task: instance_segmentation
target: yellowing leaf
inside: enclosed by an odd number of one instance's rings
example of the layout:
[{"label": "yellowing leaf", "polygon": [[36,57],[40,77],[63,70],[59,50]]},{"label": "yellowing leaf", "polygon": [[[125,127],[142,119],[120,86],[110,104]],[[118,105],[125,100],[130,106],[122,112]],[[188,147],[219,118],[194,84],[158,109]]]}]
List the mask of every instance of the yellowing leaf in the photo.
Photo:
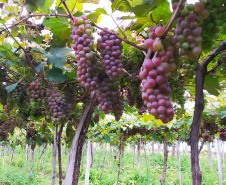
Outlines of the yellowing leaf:
[{"label": "yellowing leaf", "polygon": [[76,8],[79,12],[82,12],[83,8],[83,4],[81,3],[77,3]]},{"label": "yellowing leaf", "polygon": [[46,42],[50,40],[51,40],[51,38],[49,34],[46,34],[45,36],[45,40]]},{"label": "yellowing leaf", "polygon": [[29,46],[28,45],[27,43],[23,43],[20,45],[24,48],[25,46]]},{"label": "yellowing leaf", "polygon": [[155,124],[160,126],[165,124],[159,119],[156,119],[155,123],[157,123]]},{"label": "yellowing leaf", "polygon": [[152,115],[150,115],[144,114],[143,119],[144,122],[149,122],[154,120],[154,116]]},{"label": "yellowing leaf", "polygon": [[101,14],[100,14],[97,20],[97,25],[101,20]]}]

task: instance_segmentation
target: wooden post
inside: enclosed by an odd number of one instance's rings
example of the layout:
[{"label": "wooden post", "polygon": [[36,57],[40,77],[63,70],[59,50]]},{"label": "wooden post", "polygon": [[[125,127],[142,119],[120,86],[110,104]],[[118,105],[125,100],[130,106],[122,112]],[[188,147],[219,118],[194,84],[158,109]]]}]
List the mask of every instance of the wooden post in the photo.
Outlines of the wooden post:
[{"label": "wooden post", "polygon": [[52,180],[51,185],[55,185],[56,171],[56,164],[57,150],[57,135],[58,125],[55,125],[54,141],[53,147],[52,160]]},{"label": "wooden post", "polygon": [[211,151],[211,147],[209,141],[207,144],[207,148],[208,154],[207,152],[208,160],[208,165],[210,168],[211,164],[211,155],[212,155]]},{"label": "wooden post", "polygon": [[3,161],[3,166],[2,164],[3,167],[1,168],[4,168],[5,160],[6,153],[7,147],[7,145],[4,146]]},{"label": "wooden post", "polygon": [[181,169],[180,153],[180,139],[178,138],[177,152],[177,157],[178,161],[179,171],[180,185],[183,185],[183,181]]},{"label": "wooden post", "polygon": [[91,147],[91,142],[92,141],[88,140],[87,155],[86,167],[85,180],[85,185],[89,185],[89,177],[91,164],[91,160],[92,156],[91,157],[92,153],[91,155],[91,149],[92,145]]},{"label": "wooden post", "polygon": [[30,173],[30,177],[32,177],[33,167],[34,159],[35,149],[33,149],[32,152],[31,165]]},{"label": "wooden post", "polygon": [[219,184],[222,185],[223,185],[223,172],[222,161],[221,152],[220,145],[220,141],[216,136],[216,140],[217,152],[218,166],[219,181]]}]

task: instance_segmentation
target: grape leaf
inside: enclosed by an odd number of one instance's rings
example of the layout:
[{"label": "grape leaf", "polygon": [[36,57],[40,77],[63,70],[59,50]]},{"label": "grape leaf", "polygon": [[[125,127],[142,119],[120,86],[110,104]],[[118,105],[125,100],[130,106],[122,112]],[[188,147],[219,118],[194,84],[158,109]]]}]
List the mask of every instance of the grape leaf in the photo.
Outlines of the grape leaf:
[{"label": "grape leaf", "polygon": [[65,54],[66,53],[70,52],[71,50],[72,49],[68,49],[64,47],[65,48],[53,48],[53,46],[50,50],[50,53],[52,54],[45,54],[42,56],[47,56],[48,59],[52,66],[53,65],[55,67],[60,68],[62,69],[65,63],[65,61],[67,57]]},{"label": "grape leaf", "polygon": [[39,64],[35,67],[35,68],[37,72],[39,72],[44,68],[46,64],[41,63]]},{"label": "grape leaf", "polygon": [[213,95],[218,96],[219,94],[219,92],[217,91],[221,89],[218,79],[210,75],[207,75],[205,78],[204,85],[204,89],[208,91],[209,93]]},{"label": "grape leaf", "polygon": [[18,83],[19,82],[12,84],[6,87],[7,92],[9,93],[13,91],[16,87]]},{"label": "grape leaf", "polygon": [[26,3],[25,4],[28,9],[29,10],[34,11],[38,10],[39,7],[43,12],[48,12],[50,8],[54,1],[55,0],[34,0],[36,1],[32,0],[26,0]]},{"label": "grape leaf", "polygon": [[147,2],[149,2],[150,5],[153,1],[154,0],[144,0],[142,1],[146,3]]},{"label": "grape leaf", "polygon": [[16,87],[18,83],[22,80],[22,77],[19,81],[6,87],[7,92],[9,93],[13,91]]},{"label": "grape leaf", "polygon": [[101,14],[108,15],[106,11],[102,8],[99,8],[95,10],[95,12],[89,14],[87,17],[91,22],[93,22],[97,23],[98,19],[99,19],[99,17]]},{"label": "grape leaf", "polygon": [[111,140],[109,136],[108,135],[104,138],[103,139],[106,143],[110,141]]},{"label": "grape leaf", "polygon": [[[76,13],[74,12],[80,11],[80,13],[83,9],[83,3],[80,2],[82,1],[77,1],[69,0],[71,1],[66,1],[66,3],[68,7],[72,14]],[[63,4],[62,2],[61,4],[61,0],[56,0],[56,7],[63,7],[66,11],[66,9]]]},{"label": "grape leaf", "polygon": [[139,5],[136,6],[131,8],[131,10],[137,17],[141,17],[147,15],[150,11],[154,10],[157,6],[162,0],[152,0],[154,1],[150,4],[151,3],[146,3]]},{"label": "grape leaf", "polygon": [[48,20],[47,20],[43,23],[44,25],[45,26],[51,29],[51,31],[53,34],[52,46],[55,47],[60,47],[65,46],[65,44],[69,41],[72,29],[68,27],[68,22],[67,18],[61,17],[52,17]]},{"label": "grape leaf", "polygon": [[0,19],[0,23],[3,24],[6,22],[4,19]]},{"label": "grape leaf", "polygon": [[114,0],[114,2],[112,4],[111,9],[112,7],[112,12],[115,12],[117,10],[124,11],[122,12],[127,12],[131,10],[131,7],[128,1],[126,0]]},{"label": "grape leaf", "polygon": [[223,111],[219,113],[219,118],[222,119],[226,117],[226,111]]},{"label": "grape leaf", "polygon": [[156,22],[161,22],[165,25],[171,17],[171,13],[172,14],[169,7],[170,7],[169,2],[166,0],[162,0],[158,5],[158,7],[151,13],[152,19]]},{"label": "grape leaf", "polygon": [[55,67],[60,68],[62,69],[64,65],[65,61],[67,57],[68,56],[59,54],[55,55],[47,54],[47,57],[49,61],[51,64],[52,65]]},{"label": "grape leaf", "polygon": [[71,48],[68,49],[64,47],[65,48],[57,48],[51,47],[50,52],[52,55],[63,54],[73,51],[72,50]]},{"label": "grape leaf", "polygon": [[49,76],[48,80],[51,81],[57,82],[56,83],[65,81],[69,79],[69,77],[67,75],[63,73],[62,69],[57,68],[53,67],[51,70],[50,68],[48,72],[47,72]]}]

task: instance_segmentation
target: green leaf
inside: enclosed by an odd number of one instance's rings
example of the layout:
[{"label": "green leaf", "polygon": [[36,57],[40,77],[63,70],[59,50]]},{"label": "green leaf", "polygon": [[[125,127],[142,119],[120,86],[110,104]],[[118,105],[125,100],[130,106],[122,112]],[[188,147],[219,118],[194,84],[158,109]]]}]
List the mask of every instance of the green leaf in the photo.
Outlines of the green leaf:
[{"label": "green leaf", "polygon": [[36,66],[35,68],[37,72],[41,72],[39,71],[43,70],[44,66],[45,68],[46,63],[45,61],[45,63],[41,63]]},{"label": "green leaf", "polygon": [[6,56],[3,51],[0,51],[0,55],[4,57],[6,57]]},{"label": "green leaf", "polygon": [[64,48],[66,47],[62,48],[57,48],[51,47],[50,52],[52,55],[63,54],[67,53],[72,51],[72,49],[68,48],[70,49]]},{"label": "green leaf", "polygon": [[222,89],[221,88],[219,82],[217,78],[210,75],[207,75],[205,78],[204,85],[204,89],[208,91],[209,93],[213,95],[218,96],[219,94],[218,90]]},{"label": "green leaf", "polygon": [[98,13],[106,15],[108,15],[105,9],[101,8],[97,8],[95,11]]},{"label": "green leaf", "polygon": [[0,23],[3,24],[6,22],[4,19],[0,19]]},{"label": "green leaf", "polygon": [[49,77],[48,79],[49,81],[53,81],[57,83],[59,82],[63,82],[69,79],[69,77],[65,74],[63,73],[62,69],[57,68],[53,67],[52,69],[49,69],[48,73]]},{"label": "green leaf", "polygon": [[38,146],[42,146],[43,145],[43,141],[42,138],[38,137],[37,136],[36,141],[38,145]]},{"label": "green leaf", "polygon": [[[71,13],[73,14],[78,11],[80,11],[80,13],[83,9],[83,3],[81,3],[81,0],[77,1],[69,0],[71,1],[66,1],[66,3],[70,11],[72,11]],[[63,7],[66,11],[66,9],[63,4],[62,2],[61,4],[61,0],[56,0],[56,7]],[[73,8],[73,12],[72,10]]]},{"label": "green leaf", "polygon": [[128,1],[126,0],[114,0],[114,2],[112,4],[111,9],[112,7],[112,12],[115,12],[117,10],[124,11],[122,12],[127,12],[131,10],[131,7]]},{"label": "green leaf", "polygon": [[7,92],[9,93],[13,91],[16,87],[18,83],[19,82],[12,84],[6,87]]},{"label": "green leaf", "polygon": [[34,39],[36,40],[34,40],[37,44],[41,44],[44,39],[44,37],[39,35]]},{"label": "green leaf", "polygon": [[56,9],[58,14],[65,14],[66,15],[67,14],[63,7],[57,7],[57,9]]},{"label": "green leaf", "polygon": [[61,54],[57,55],[52,55],[48,54],[47,57],[51,64],[52,65],[55,67],[60,68],[62,69],[64,65],[65,61],[67,57],[66,55],[59,55]]},{"label": "green leaf", "polygon": [[91,21],[92,22],[97,23],[98,19],[100,15],[99,13],[95,12],[92,13],[88,15],[87,14],[87,19]]},{"label": "green leaf", "polygon": [[87,17],[91,22],[93,22],[97,23],[98,19],[101,14],[108,15],[106,11],[102,8],[99,8],[95,10],[95,12],[89,14]]},{"label": "green leaf", "polygon": [[48,20],[47,20],[43,23],[44,25],[45,26],[51,29],[51,31],[53,34],[52,46],[55,47],[60,47],[65,46],[65,44],[69,41],[72,29],[68,27],[68,22],[67,18],[61,17],[52,17]]},{"label": "green leaf", "polygon": [[146,3],[139,5],[136,6],[131,8],[131,10],[137,17],[141,17],[147,15],[148,15],[148,13],[156,8],[157,6],[162,0],[153,0],[151,4],[149,3],[151,2],[147,3]]},{"label": "green leaf", "polygon": [[39,7],[43,12],[48,12],[54,1],[55,0],[34,0],[36,1],[32,0],[26,0],[26,3],[25,4],[28,9],[32,11],[34,11],[38,10]]},{"label": "green leaf", "polygon": [[158,6],[151,14],[152,18],[154,21],[159,23],[160,22],[164,24],[165,26],[171,17],[171,13],[172,14],[170,10],[170,5],[168,1],[166,0],[161,0],[163,1],[159,2]]},{"label": "green leaf", "polygon": [[64,47],[65,48],[53,48],[53,47],[50,49],[50,53],[52,54],[45,54],[42,56],[47,56],[48,59],[52,66],[53,65],[55,67],[60,68],[62,69],[65,63],[67,56],[64,54],[67,53],[73,50],[69,49],[68,49]]},{"label": "green leaf", "polygon": [[223,111],[219,113],[219,118],[222,119],[226,117],[226,111]]},{"label": "green leaf", "polygon": [[144,0],[142,1],[146,3],[147,1],[150,5],[153,1],[154,0]]},{"label": "green leaf", "polygon": [[79,17],[83,15],[83,12],[80,12],[78,11],[74,14],[72,15],[75,17]]},{"label": "green leaf", "polygon": [[111,140],[109,136],[108,135],[104,138],[102,139],[106,142],[109,142]]}]

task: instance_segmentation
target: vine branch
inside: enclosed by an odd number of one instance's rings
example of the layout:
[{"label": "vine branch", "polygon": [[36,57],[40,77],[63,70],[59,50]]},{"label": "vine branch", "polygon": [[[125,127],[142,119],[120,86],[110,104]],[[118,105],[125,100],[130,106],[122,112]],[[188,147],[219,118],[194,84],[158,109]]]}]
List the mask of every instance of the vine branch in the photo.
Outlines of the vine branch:
[{"label": "vine branch", "polygon": [[203,140],[199,149],[198,153],[200,153],[204,145],[205,141],[206,140]]},{"label": "vine branch", "polygon": [[62,14],[56,14],[58,15],[54,14],[32,14],[34,15],[30,15],[22,19],[8,27],[0,31],[1,34],[4,30],[5,31],[10,28],[15,26],[28,19],[32,17],[45,16],[55,16],[66,17],[70,17],[68,15]]},{"label": "vine branch", "polygon": [[226,40],[222,41],[220,45],[219,45],[213,50],[211,54],[206,57],[200,64],[201,65],[206,68],[209,63],[220,53],[226,49]]},{"label": "vine branch", "polygon": [[219,67],[222,63],[222,61],[220,60],[218,60],[217,65],[212,68],[211,70],[207,71],[206,75],[207,74],[214,73],[218,66]]},{"label": "vine branch", "polygon": [[129,41],[117,35],[116,34],[102,28],[98,26],[94,23],[92,23],[92,27],[93,26],[103,31],[105,31],[105,32],[113,35],[117,38],[134,47],[140,50],[147,52],[148,51],[144,48],[137,45],[136,44]]},{"label": "vine branch", "polygon": [[163,40],[166,36],[170,28],[173,23],[174,19],[175,20],[177,16],[178,15],[183,3],[183,0],[180,0],[178,4],[176,9],[173,14],[165,30],[165,32],[162,37]]},{"label": "vine branch", "polygon": [[61,1],[65,7],[69,15],[73,22],[73,16],[66,3],[65,4],[65,0],[61,0]]}]

